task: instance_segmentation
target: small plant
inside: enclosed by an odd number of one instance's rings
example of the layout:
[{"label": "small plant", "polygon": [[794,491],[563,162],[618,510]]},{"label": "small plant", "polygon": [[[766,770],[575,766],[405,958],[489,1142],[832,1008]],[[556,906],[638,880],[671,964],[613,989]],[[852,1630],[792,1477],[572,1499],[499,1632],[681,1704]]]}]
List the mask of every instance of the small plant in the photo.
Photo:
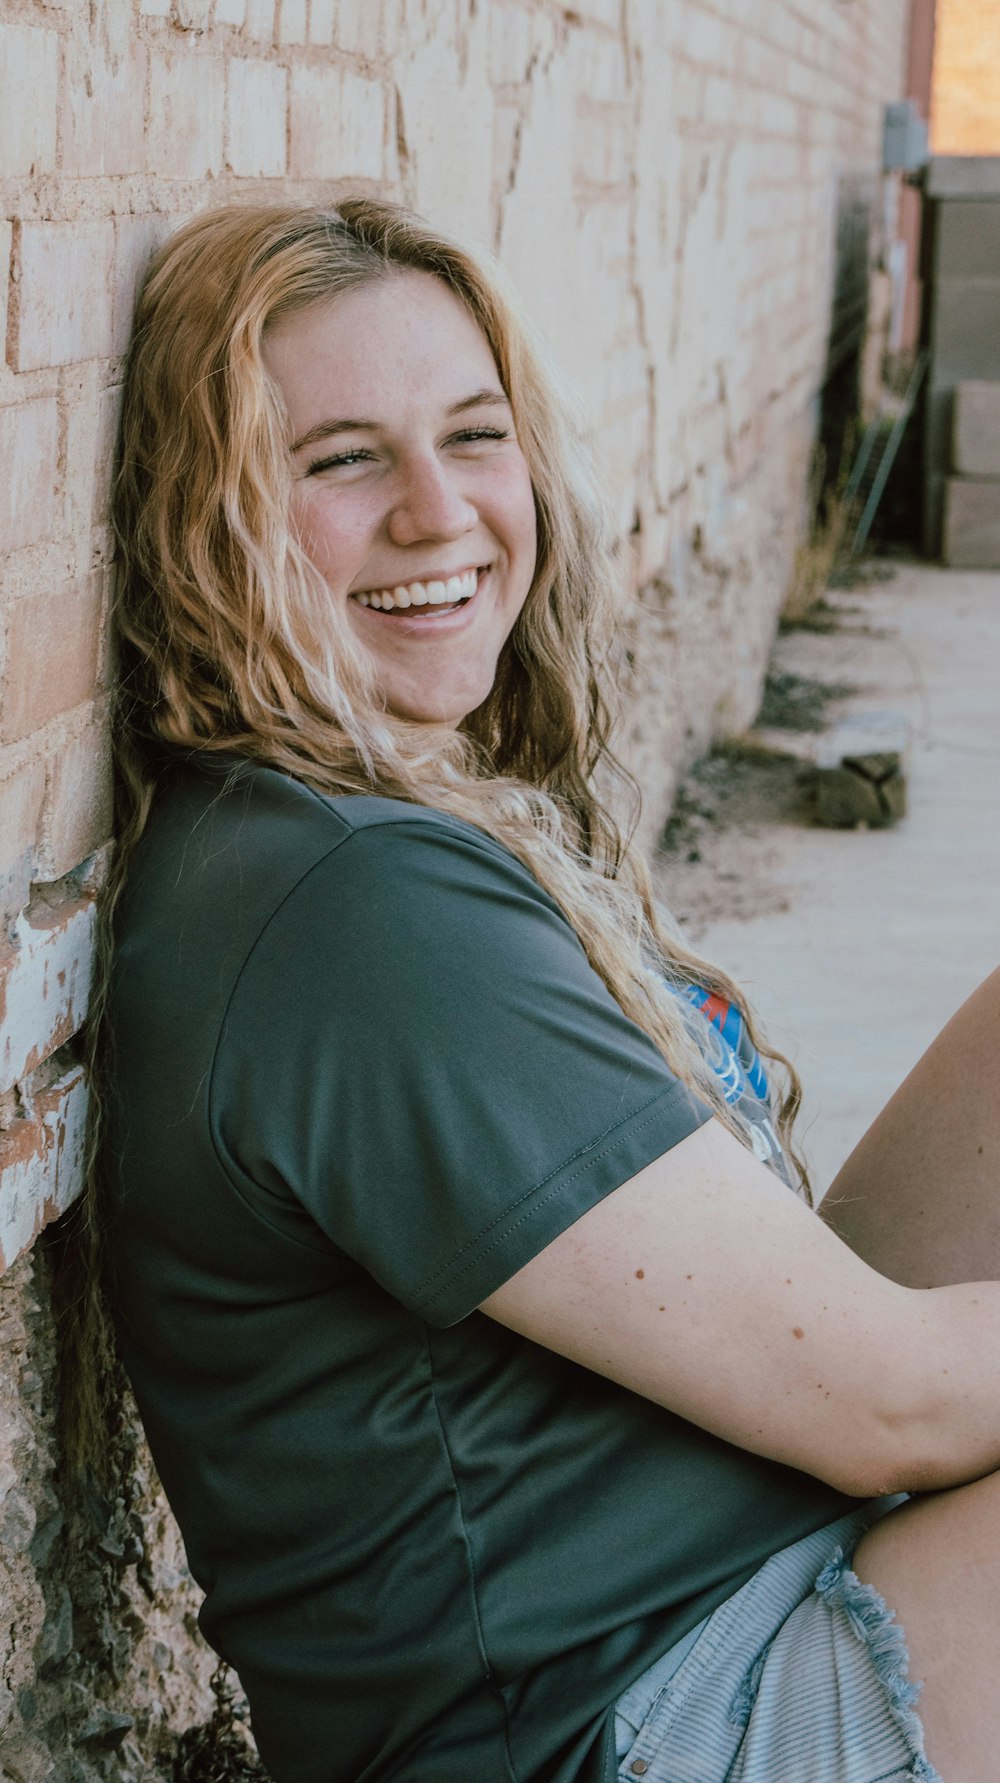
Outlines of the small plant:
[{"label": "small plant", "polygon": [[782,623],[795,625],[802,622],[821,601],[832,579],[846,542],[860,518],[858,495],[849,493],[850,465],[854,453],[855,431],[851,430],[846,437],[837,476],[832,481],[826,481],[826,454],[820,445],[814,453],[809,483],[809,510],[813,517],[809,533],[796,552],[792,578],[782,612]]}]

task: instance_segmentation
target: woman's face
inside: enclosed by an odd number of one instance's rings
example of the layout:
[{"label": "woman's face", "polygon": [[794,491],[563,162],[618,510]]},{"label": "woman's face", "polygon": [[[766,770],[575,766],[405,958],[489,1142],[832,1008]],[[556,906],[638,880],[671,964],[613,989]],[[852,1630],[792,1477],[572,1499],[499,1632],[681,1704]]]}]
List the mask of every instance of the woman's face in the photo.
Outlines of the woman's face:
[{"label": "woman's face", "polygon": [[485,700],[493,684],[499,655],[528,593],[536,562],[536,524],[532,485],[490,347],[468,310],[443,282],[423,272],[401,271],[280,319],[265,335],[264,361],[284,396],[292,428],[293,522],[303,546],[327,581],[332,597],[371,654],[391,712],[413,720],[456,724]]}]

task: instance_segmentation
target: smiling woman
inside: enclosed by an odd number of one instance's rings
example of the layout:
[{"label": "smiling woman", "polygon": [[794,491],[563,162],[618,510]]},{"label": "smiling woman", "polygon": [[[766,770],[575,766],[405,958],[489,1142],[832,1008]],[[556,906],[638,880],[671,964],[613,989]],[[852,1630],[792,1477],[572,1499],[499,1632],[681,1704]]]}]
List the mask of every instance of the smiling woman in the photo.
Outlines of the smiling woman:
[{"label": "smiling woman", "polygon": [[408,720],[459,723],[486,699],[495,680],[498,658],[531,587],[537,552],[532,482],[489,344],[463,302],[436,277],[407,269],[279,319],[265,334],[264,359],[282,394],[294,438],[292,515],[306,549],[373,658],[389,710]]},{"label": "smiling woman", "polygon": [[[901,1632],[870,1578],[901,1605],[927,1687],[928,1733],[950,1783],[983,1783],[1000,1738],[992,1679],[1000,1662],[993,1582],[973,1536],[1000,1521],[1000,1288],[947,1286],[917,1239],[950,1203],[951,1258],[975,1259],[1000,1160],[999,1097],[982,1064],[1000,1005],[999,974],[961,1014],[846,1167],[835,1211],[845,1237],[877,1258],[891,1208],[893,1281],[874,1270],[792,1193],[797,1082],[724,972],[691,954],[651,900],[646,870],[609,812],[612,642],[623,610],[615,543],[575,425],[496,270],[407,211],[365,198],[328,211],[225,208],[172,236],[149,272],[130,353],[116,494],[120,838],[104,909],[104,951],[92,1021],[96,1124],[81,1255],[90,1273],[76,1296],[75,1455],[100,1471],[111,1448],[92,1412],[112,1377],[111,1324],[204,1601],[201,1626],[245,1684],[260,1750],[277,1783],[619,1783],[697,1777],[699,1783],[934,1783]],[[881,1495],[977,1479],[979,1484],[898,1509]]]}]

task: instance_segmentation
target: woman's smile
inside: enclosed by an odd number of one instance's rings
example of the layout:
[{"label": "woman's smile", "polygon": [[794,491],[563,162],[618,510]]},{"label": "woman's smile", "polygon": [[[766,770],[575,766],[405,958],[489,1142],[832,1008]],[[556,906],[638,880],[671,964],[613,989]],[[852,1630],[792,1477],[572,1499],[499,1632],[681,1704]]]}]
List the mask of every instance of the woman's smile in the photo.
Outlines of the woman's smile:
[{"label": "woman's smile", "polygon": [[477,566],[467,570],[455,572],[435,571],[420,579],[376,590],[356,592],[351,599],[372,610],[399,617],[407,611],[415,618],[439,618],[469,606],[477,593],[480,580],[486,575],[489,566]]},{"label": "woman's smile", "polygon": [[414,721],[458,724],[486,699],[495,681],[498,659],[532,586],[536,560],[536,516],[530,475],[489,343],[465,304],[440,280],[428,273],[405,271],[365,283],[280,318],[265,336],[265,360],[282,393],[291,426],[293,473],[292,517],[299,536],[358,638],[370,650],[389,710]]}]

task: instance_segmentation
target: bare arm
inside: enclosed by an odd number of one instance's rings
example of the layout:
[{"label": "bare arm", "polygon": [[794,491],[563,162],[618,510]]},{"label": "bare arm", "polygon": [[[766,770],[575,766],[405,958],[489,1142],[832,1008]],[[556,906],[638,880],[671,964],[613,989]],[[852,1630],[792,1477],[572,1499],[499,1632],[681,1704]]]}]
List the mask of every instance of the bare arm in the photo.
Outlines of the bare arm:
[{"label": "bare arm", "polygon": [[1000,1467],[1000,1282],[920,1290],[898,1286],[867,1266],[717,1121],[711,1121],[596,1205],[483,1303],[481,1311],[537,1342],[589,1367],[738,1445],[808,1472],[847,1492],[863,1496],[898,1490],[928,1490],[964,1482]]}]

